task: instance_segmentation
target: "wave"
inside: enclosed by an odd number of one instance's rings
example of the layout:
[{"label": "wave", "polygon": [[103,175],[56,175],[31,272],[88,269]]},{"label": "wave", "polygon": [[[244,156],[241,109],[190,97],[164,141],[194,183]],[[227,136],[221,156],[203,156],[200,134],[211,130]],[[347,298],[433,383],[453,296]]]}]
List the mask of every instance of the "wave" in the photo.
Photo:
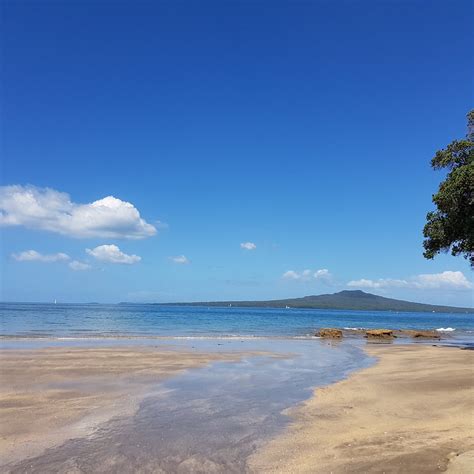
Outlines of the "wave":
[{"label": "wave", "polygon": [[191,335],[168,336],[152,335],[108,335],[104,334],[60,336],[52,335],[26,335],[22,334],[16,335],[15,334],[9,335],[0,334],[0,340],[53,340],[57,341],[110,340],[197,340],[258,340],[279,339],[283,340],[290,339],[312,339],[316,337],[309,334],[297,336],[291,335],[286,336],[278,335]]},{"label": "wave", "polygon": [[436,331],[441,332],[452,332],[456,330],[455,328],[448,327],[446,328],[440,328],[436,329]]}]

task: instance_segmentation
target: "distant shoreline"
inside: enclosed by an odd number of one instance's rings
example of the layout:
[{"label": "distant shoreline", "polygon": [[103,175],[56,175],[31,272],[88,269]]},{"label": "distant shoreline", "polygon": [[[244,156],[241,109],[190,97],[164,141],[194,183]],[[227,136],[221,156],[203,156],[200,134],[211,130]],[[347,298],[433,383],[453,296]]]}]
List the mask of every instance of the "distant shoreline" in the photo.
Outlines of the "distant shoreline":
[{"label": "distant shoreline", "polygon": [[298,298],[279,300],[251,301],[240,300],[226,301],[203,301],[181,302],[147,302],[125,301],[114,303],[82,302],[65,302],[59,301],[55,303],[50,302],[18,301],[0,301],[0,305],[30,305],[53,306],[59,308],[63,306],[87,306],[91,307],[110,306],[128,306],[187,307],[203,307],[227,309],[237,308],[260,309],[317,310],[386,312],[399,313],[436,313],[459,314],[474,314],[474,307],[461,307],[420,303],[386,298],[378,295],[357,291],[343,291],[338,293],[325,295],[315,295]]},{"label": "distant shoreline", "polygon": [[[254,301],[219,301],[180,303],[166,303],[165,305],[222,307],[247,307],[258,308],[262,307],[290,309],[319,309],[325,310],[329,309],[357,311],[382,311],[407,312],[474,313],[474,308],[455,307],[443,305],[434,305],[414,302],[383,297],[379,295],[364,292],[360,290],[344,290],[334,294],[312,295],[299,298],[294,298],[278,300]],[[154,303],[158,305],[164,305],[161,303]]]},{"label": "distant shoreline", "polygon": [[[474,308],[452,307],[445,307],[450,309],[438,310],[405,310],[383,309],[371,308],[373,309],[362,309],[350,307],[333,307],[311,306],[292,306],[289,308],[285,308],[284,306],[258,305],[245,304],[248,302],[237,302],[239,301],[230,303],[233,305],[229,308],[267,309],[279,309],[312,310],[357,311],[364,311],[402,313],[418,312],[421,313],[440,313],[463,314],[474,314]],[[201,307],[208,307],[228,309],[230,305],[225,302],[211,302],[167,303],[147,303],[121,302],[117,305],[142,305],[165,306]],[[441,306],[440,306],[440,308],[446,308]]]}]

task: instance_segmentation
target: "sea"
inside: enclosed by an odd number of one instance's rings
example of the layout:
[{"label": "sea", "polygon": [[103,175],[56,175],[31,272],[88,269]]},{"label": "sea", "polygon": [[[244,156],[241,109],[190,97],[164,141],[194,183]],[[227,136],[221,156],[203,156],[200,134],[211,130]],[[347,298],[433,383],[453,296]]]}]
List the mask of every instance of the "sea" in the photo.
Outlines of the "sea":
[{"label": "sea", "polygon": [[150,304],[52,304],[30,303],[0,303],[0,336],[3,340],[21,338],[37,339],[44,338],[52,340],[106,338],[215,338],[312,338],[319,327],[352,328],[431,329],[436,330],[449,341],[469,343],[474,341],[474,313],[445,313],[337,310],[221,307],[160,305]]},{"label": "sea", "polygon": [[[435,329],[443,338],[439,341],[425,341],[412,343],[453,345],[467,348],[474,347],[474,314],[393,312],[188,306],[170,306],[146,304],[52,304],[2,303],[0,307],[0,348],[8,350],[61,346],[148,345],[156,346],[167,345],[188,351],[238,352],[246,355],[236,362],[216,362],[201,368],[189,370],[158,383],[131,417],[113,419],[103,424],[90,436],[70,440],[39,455],[10,465],[0,466],[0,472],[16,473],[87,472],[115,473],[119,472],[212,473],[250,473],[249,460],[268,440],[282,432],[291,420],[291,410],[312,395],[315,388],[334,383],[376,362],[363,349],[368,342],[359,336],[345,338],[341,341],[329,341],[315,337],[315,331],[320,327],[360,328]],[[260,355],[251,355],[252,351],[259,351]]]}]

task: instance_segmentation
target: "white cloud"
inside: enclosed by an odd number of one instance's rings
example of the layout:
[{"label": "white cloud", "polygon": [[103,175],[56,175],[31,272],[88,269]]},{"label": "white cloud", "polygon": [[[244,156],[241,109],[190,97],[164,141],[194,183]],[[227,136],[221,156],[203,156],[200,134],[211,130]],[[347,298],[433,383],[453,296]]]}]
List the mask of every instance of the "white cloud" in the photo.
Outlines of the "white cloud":
[{"label": "white cloud", "polygon": [[62,262],[70,260],[70,258],[67,254],[63,253],[47,254],[42,254],[34,250],[28,250],[16,254],[12,254],[12,256],[15,260],[23,262],[26,261],[36,261],[46,263],[58,262]]},{"label": "white cloud", "polygon": [[80,204],[72,202],[69,195],[49,188],[40,188],[32,186],[11,185],[0,187],[0,226],[23,226],[29,228],[49,231],[76,238],[88,238],[92,237],[140,239],[155,235],[157,231],[155,227],[141,218],[138,210],[132,204],[111,196],[86,204]]},{"label": "white cloud", "polygon": [[438,274],[421,274],[415,277],[414,283],[416,287],[426,289],[472,289],[474,286],[461,271],[446,271]]},{"label": "white cloud", "polygon": [[303,280],[308,280],[312,278],[312,274],[313,274],[312,270],[308,269],[306,269],[300,274],[300,278]]},{"label": "white cloud", "polygon": [[308,269],[299,272],[292,270],[286,271],[282,276],[283,279],[291,280],[308,281],[315,279],[316,280],[323,280],[330,279],[331,275],[328,269],[320,269],[315,271]]},{"label": "white cloud", "polygon": [[170,257],[168,258],[173,262],[177,264],[189,264],[190,262],[190,261],[186,256],[182,255],[178,256]]},{"label": "white cloud", "polygon": [[92,268],[91,265],[76,260],[72,260],[68,265],[72,270],[77,271],[83,271],[88,270]]},{"label": "white cloud", "polygon": [[128,255],[124,253],[120,250],[118,246],[112,244],[110,245],[101,245],[93,249],[86,249],[86,253],[92,256],[98,260],[103,262],[119,264],[133,264],[139,262],[141,259],[141,257],[136,255]]},{"label": "white cloud", "polygon": [[364,279],[354,280],[348,282],[347,286],[352,287],[377,289],[393,287],[405,287],[409,286],[408,281],[404,280],[390,279],[380,279],[376,280]]},{"label": "white cloud", "polygon": [[322,279],[330,277],[331,275],[328,269],[320,269],[316,271],[313,276],[317,279]]},{"label": "white cloud", "polygon": [[257,247],[255,243],[251,242],[243,242],[245,243],[241,243],[240,246],[242,249],[249,250],[255,250]]},{"label": "white cloud", "polygon": [[461,271],[444,271],[444,272],[435,274],[422,274],[406,279],[376,279],[378,280],[363,279],[351,281],[346,285],[350,287],[380,289],[393,288],[432,289],[460,290],[472,289],[474,286]]},{"label": "white cloud", "polygon": [[300,278],[300,275],[296,272],[292,270],[288,270],[290,271],[286,271],[282,276],[283,279],[294,280],[296,280]]},{"label": "white cloud", "polygon": [[16,254],[12,254],[12,257],[16,260],[22,262],[29,261],[33,261],[46,263],[61,262],[69,262],[68,265],[71,269],[77,271],[90,269],[92,267],[90,265],[76,260],[71,260],[70,256],[64,253],[46,254],[42,254],[34,250],[28,250]]}]

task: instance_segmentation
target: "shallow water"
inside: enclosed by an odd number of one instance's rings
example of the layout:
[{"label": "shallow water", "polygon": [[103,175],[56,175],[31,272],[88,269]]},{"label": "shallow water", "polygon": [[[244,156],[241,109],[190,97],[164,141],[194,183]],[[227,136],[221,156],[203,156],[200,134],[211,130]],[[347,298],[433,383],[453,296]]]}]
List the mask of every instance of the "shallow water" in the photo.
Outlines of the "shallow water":
[{"label": "shallow water", "polygon": [[[39,456],[5,468],[4,472],[19,473],[102,472],[109,473],[126,472],[207,473],[214,472],[237,473],[248,472],[247,459],[260,445],[280,431],[288,421],[285,410],[310,397],[314,387],[325,385],[341,379],[353,370],[370,365],[373,361],[356,345],[349,343],[330,343],[320,340],[263,340],[245,342],[245,350],[275,351],[280,357],[264,356],[248,357],[237,363],[218,362],[204,368],[189,371],[156,386],[152,394],[143,401],[134,417],[113,420],[105,424],[91,437],[72,440]],[[201,350],[242,350],[242,342],[223,340],[224,349],[214,341],[192,341],[194,349]]]}]

